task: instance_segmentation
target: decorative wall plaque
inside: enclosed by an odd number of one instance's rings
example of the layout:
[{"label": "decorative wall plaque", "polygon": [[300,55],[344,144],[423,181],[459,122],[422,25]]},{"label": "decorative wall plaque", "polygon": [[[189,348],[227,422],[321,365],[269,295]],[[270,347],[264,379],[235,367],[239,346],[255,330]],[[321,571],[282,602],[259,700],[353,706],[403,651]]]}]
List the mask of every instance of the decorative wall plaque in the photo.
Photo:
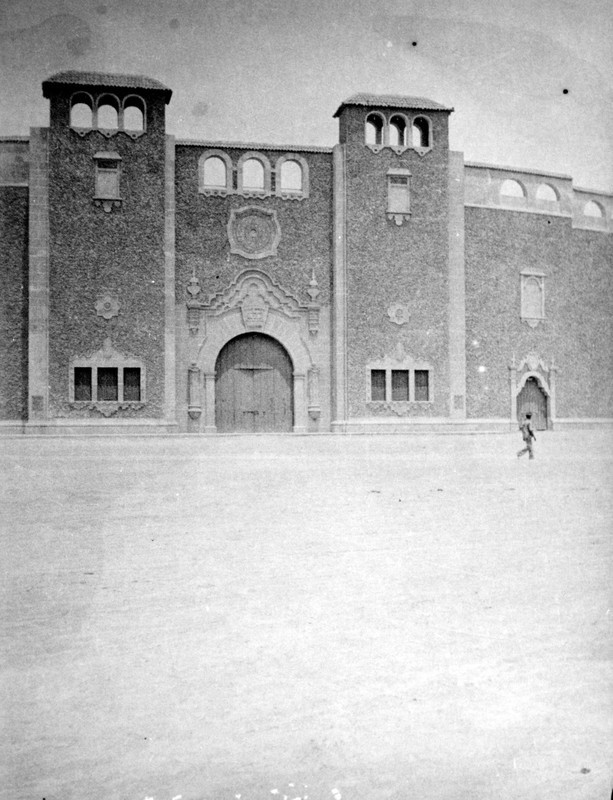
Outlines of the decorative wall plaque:
[{"label": "decorative wall plaque", "polygon": [[227,228],[230,245],[230,252],[251,259],[258,259],[275,255],[281,236],[281,232],[275,211],[261,208],[257,206],[247,206],[237,210],[232,208]]},{"label": "decorative wall plaque", "polygon": [[98,299],[95,304],[96,314],[108,320],[118,315],[121,305],[117,298],[107,294]]},{"label": "decorative wall plaque", "polygon": [[407,306],[400,303],[395,303],[390,305],[387,311],[388,316],[391,322],[393,322],[399,325],[405,324],[409,319],[409,310]]},{"label": "decorative wall plaque", "polygon": [[240,306],[243,320],[245,327],[250,329],[257,328],[263,328],[266,322],[268,311],[268,304],[265,298],[266,288],[260,281],[253,280],[247,286],[245,295]]}]

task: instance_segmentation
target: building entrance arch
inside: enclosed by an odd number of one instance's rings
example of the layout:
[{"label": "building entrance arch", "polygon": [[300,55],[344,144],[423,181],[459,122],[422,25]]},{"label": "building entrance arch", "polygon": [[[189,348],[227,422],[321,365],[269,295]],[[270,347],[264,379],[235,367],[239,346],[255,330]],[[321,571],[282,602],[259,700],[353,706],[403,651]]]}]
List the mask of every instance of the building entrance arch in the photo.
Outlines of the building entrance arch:
[{"label": "building entrance arch", "polygon": [[287,351],[278,341],[267,335],[256,332],[248,332],[231,339],[220,351],[215,364],[215,417],[216,427],[219,432],[237,432],[250,433],[291,431],[293,427],[293,366]]},{"label": "building entrance arch", "polygon": [[537,430],[547,430],[549,426],[548,397],[536,376],[528,376],[523,384],[523,386],[517,395],[517,418],[520,422],[529,411],[532,415],[532,421],[533,427]]},{"label": "building entrance arch", "polygon": [[[306,318],[304,314],[291,317],[274,309],[269,309],[264,318],[251,317],[244,313],[244,307],[224,309],[220,314],[208,314],[205,308],[204,335],[189,370],[189,403],[188,410],[192,419],[199,418],[200,410],[204,412],[199,428],[206,433],[213,433],[218,430],[217,423],[222,417],[218,415],[217,390],[223,390],[225,384],[217,380],[217,371],[220,366],[224,367],[226,361],[219,361],[220,354],[231,341],[245,336],[244,342],[251,343],[236,346],[260,348],[260,353],[250,357],[254,366],[267,347],[271,358],[273,349],[284,352],[284,358],[278,357],[278,375],[274,377],[278,390],[281,380],[287,380],[288,368],[290,379],[289,409],[290,430],[299,433],[307,431],[307,380],[313,372],[313,362],[305,340]],[[246,375],[241,388],[235,383],[235,391],[243,391],[247,383]],[[228,431],[230,423],[224,416],[223,428]],[[253,384],[266,382],[262,376]],[[226,394],[222,402],[228,403]],[[286,366],[280,367],[283,359]],[[230,377],[226,376],[226,382],[230,382]],[[279,420],[278,413],[274,417]]]}]

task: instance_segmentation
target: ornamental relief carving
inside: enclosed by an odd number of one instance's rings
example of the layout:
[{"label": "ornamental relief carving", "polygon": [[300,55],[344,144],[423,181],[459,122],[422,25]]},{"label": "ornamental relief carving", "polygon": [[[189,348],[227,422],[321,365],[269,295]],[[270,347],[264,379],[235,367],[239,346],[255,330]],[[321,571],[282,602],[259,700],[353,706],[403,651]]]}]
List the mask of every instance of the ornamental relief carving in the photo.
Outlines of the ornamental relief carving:
[{"label": "ornamental relief carving", "polygon": [[205,333],[205,319],[219,317],[231,311],[240,310],[243,324],[246,330],[263,329],[267,322],[270,311],[277,312],[290,319],[306,318],[309,332],[313,335],[318,334],[320,306],[317,301],[319,289],[313,273],[307,292],[311,299],[306,304],[270,278],[265,272],[255,269],[248,269],[239,274],[229,286],[212,296],[205,302],[197,299],[200,289],[199,283],[195,275],[191,278],[186,290],[191,296],[187,303],[187,316],[188,326],[191,334]]},{"label": "ornamental relief carving", "polygon": [[278,245],[281,238],[281,231],[277,216],[276,211],[261,208],[257,206],[247,206],[240,209],[231,209],[227,229],[230,246],[230,252],[249,259],[259,259],[276,255]]}]

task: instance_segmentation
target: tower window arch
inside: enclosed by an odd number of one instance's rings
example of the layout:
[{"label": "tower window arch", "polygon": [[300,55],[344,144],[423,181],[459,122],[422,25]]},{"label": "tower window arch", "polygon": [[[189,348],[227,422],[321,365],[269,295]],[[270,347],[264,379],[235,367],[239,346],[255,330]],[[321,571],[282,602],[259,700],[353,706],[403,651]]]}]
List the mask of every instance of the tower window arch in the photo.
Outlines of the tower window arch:
[{"label": "tower window arch", "polygon": [[389,144],[393,147],[405,147],[407,144],[407,136],[408,124],[407,120],[403,115],[395,114],[390,118],[389,127]]},{"label": "tower window arch", "polygon": [[232,193],[232,185],[233,169],[232,162],[229,156],[222,150],[215,149],[205,151],[200,157],[198,170],[199,192],[206,195],[217,196],[223,196]]},{"label": "tower window arch", "polygon": [[371,113],[366,117],[365,128],[365,144],[372,146],[383,146],[384,142],[384,119],[379,113]]},{"label": "tower window arch", "polygon": [[133,136],[141,134],[145,132],[146,109],[144,100],[136,95],[130,95],[123,100],[123,112],[122,127],[125,132]]},{"label": "tower window arch", "polygon": [[203,167],[203,184],[205,188],[212,188],[217,189],[222,188],[226,188],[227,184],[227,170],[226,165],[223,160],[218,156],[211,156],[205,160]]},{"label": "tower window arch", "polygon": [[250,190],[264,190],[264,186],[265,176],[264,167],[260,160],[256,158],[251,158],[244,161],[242,168],[243,188]]},{"label": "tower window arch", "polygon": [[537,201],[539,201],[551,203],[555,203],[559,201],[559,196],[555,188],[550,185],[551,184],[542,183],[537,187],[536,196]]},{"label": "tower window arch", "polygon": [[500,186],[499,195],[502,204],[511,207],[524,207],[526,204],[526,191],[524,187],[519,181],[511,179],[505,179]]},{"label": "tower window arch", "polygon": [[260,153],[254,152],[248,152],[243,154],[239,160],[237,167],[237,191],[242,194],[248,196],[269,196],[271,188],[271,170],[270,163],[267,157]]},{"label": "tower window arch", "polygon": [[411,143],[414,148],[423,150],[431,148],[432,144],[431,137],[431,122],[426,116],[418,116],[413,119],[411,129]]},{"label": "tower window arch", "polygon": [[293,153],[281,156],[277,161],[275,166],[276,182],[275,194],[285,199],[292,199],[299,200],[308,197],[309,193],[309,170],[307,161],[300,155]]},{"label": "tower window arch", "polygon": [[280,180],[281,190],[291,192],[302,192],[302,169],[299,163],[294,160],[286,160],[281,167]]},{"label": "tower window arch", "polygon": [[70,127],[89,131],[93,126],[93,101],[90,95],[83,93],[75,94],[71,99],[70,116]]},{"label": "tower window arch", "polygon": [[98,99],[96,126],[99,130],[113,132],[117,131],[119,124],[119,104],[117,98],[111,95],[105,95]]},{"label": "tower window arch", "polygon": [[583,214],[584,216],[598,219],[602,219],[604,215],[602,207],[596,202],[590,199],[583,208]]}]

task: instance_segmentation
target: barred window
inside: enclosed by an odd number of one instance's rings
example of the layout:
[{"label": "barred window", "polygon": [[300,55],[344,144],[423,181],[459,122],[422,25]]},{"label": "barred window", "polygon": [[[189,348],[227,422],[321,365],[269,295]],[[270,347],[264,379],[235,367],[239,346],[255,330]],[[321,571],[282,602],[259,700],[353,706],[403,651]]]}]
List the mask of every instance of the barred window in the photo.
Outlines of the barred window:
[{"label": "barred window", "polygon": [[371,372],[371,401],[385,401],[386,397],[386,370],[374,369]]},{"label": "barred window", "polygon": [[141,368],[131,367],[123,369],[123,401],[141,401]]},{"label": "barred window", "polygon": [[429,401],[429,370],[415,370],[415,401]]},{"label": "barred window", "polygon": [[97,399],[100,401],[118,401],[118,369],[111,367],[103,367],[97,369]]},{"label": "barred window", "polygon": [[391,376],[392,378],[392,401],[409,401],[409,370],[392,370]]},{"label": "barred window", "polygon": [[74,399],[77,401],[92,401],[92,371],[91,367],[77,367],[74,371]]},{"label": "barred window", "polygon": [[409,175],[396,175],[392,174],[388,176],[388,213],[395,213],[406,214],[410,213]]}]

